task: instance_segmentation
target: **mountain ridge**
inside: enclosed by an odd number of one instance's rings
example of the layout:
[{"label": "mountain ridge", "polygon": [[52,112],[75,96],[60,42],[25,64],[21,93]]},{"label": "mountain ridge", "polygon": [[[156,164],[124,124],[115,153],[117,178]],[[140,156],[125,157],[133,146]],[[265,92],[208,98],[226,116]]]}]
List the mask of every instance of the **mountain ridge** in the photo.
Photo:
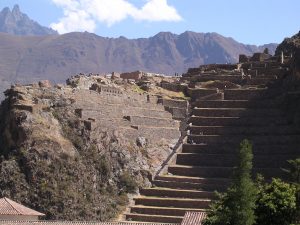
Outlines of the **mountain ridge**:
[{"label": "mountain ridge", "polygon": [[[272,55],[275,51],[277,44],[269,44],[261,46],[249,45],[245,45],[236,41],[230,37],[225,37],[217,33],[200,33],[189,31],[179,34],[174,34],[170,32],[160,32],[152,37],[146,38],[129,39],[123,36],[116,38],[102,37],[92,33],[84,32],[75,32],[59,35],[48,28],[42,27],[20,11],[19,7],[16,5],[11,12],[9,8],[4,8],[0,14],[0,52],[1,56],[0,61],[0,92],[3,92],[10,84],[17,83],[31,83],[40,80],[47,79],[55,83],[59,83],[64,82],[71,75],[82,73],[95,73],[128,72],[138,70],[142,70],[148,72],[163,73],[169,75],[176,73],[182,73],[191,67],[197,67],[202,64],[219,63],[237,63],[239,54],[251,55],[255,52],[262,52],[266,46]],[[45,33],[41,36],[33,27],[41,28],[43,30],[52,34],[50,36]],[[11,25],[9,29],[3,29],[3,24]]]},{"label": "mountain ridge", "polygon": [[[202,64],[219,63],[234,63],[238,61],[238,55],[241,54],[251,55],[255,52],[263,51],[266,46],[245,45],[238,42],[231,38],[226,38],[218,34],[188,33],[184,33],[180,35],[161,33],[149,38],[127,39],[123,37],[115,38],[108,38],[85,32],[83,33],[75,32],[62,35],[30,36],[17,36],[8,34],[0,33],[0,53],[3,57],[0,58],[0,81],[1,79],[0,90],[3,91],[12,83],[28,83],[43,79],[48,79],[56,83],[64,82],[71,75],[82,73],[95,73],[126,72],[140,70],[171,75],[175,73],[182,73],[191,67],[197,67]],[[268,46],[271,54],[275,52],[276,44],[272,44]]]},{"label": "mountain ridge", "polygon": [[15,5],[11,12],[9,7],[5,7],[0,13],[0,32],[7,33],[15,35],[26,36],[39,35],[37,36],[46,35],[53,35],[58,34],[57,32],[50,28],[49,28],[42,26],[28,17],[27,15],[21,12],[19,6]]}]

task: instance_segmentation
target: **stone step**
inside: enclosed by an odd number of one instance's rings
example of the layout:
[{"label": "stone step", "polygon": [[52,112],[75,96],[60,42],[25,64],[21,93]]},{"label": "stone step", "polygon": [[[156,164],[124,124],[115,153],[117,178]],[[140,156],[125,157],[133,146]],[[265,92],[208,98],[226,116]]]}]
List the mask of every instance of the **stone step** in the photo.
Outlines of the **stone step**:
[{"label": "stone step", "polygon": [[201,198],[211,199],[215,198],[215,196],[214,192],[202,191],[191,190],[187,190],[168,188],[154,187],[152,188],[144,188],[140,190],[140,194],[142,195],[149,196],[161,197],[180,198],[190,198],[194,199]]},{"label": "stone step", "polygon": [[218,94],[219,92],[220,91],[216,88],[188,88],[187,91],[188,96],[190,96],[192,101],[196,100],[197,99],[205,97],[206,98],[208,96],[214,96]]},{"label": "stone step", "polygon": [[247,85],[254,85],[256,86],[260,85],[264,85],[276,80],[276,76],[275,76],[255,77],[250,78],[248,77],[242,77],[242,75],[205,75],[201,74],[197,76],[194,76],[188,80],[195,82],[203,82],[219,80],[224,81],[228,81],[236,84]]},{"label": "stone step", "polygon": [[158,215],[174,216],[178,216],[183,217],[186,212],[188,211],[197,212],[202,212],[207,210],[201,209],[187,208],[183,208],[165,207],[145,206],[141,205],[136,205],[131,207],[131,213],[139,214]]},{"label": "stone step", "polygon": [[[182,152],[185,153],[197,153],[218,154],[232,154],[236,152],[238,148],[237,147],[233,147],[229,145],[211,144],[194,144],[184,143],[182,148]],[[299,147],[300,146],[291,144],[285,145],[280,145],[276,144],[276,145],[272,144],[274,145],[261,145],[253,146],[253,153],[256,154],[292,154],[299,153]]]},{"label": "stone step", "polygon": [[187,142],[193,144],[193,143],[198,144],[204,143],[205,144],[216,144],[225,145],[238,146],[240,142],[244,139],[248,139],[252,142],[254,147],[258,145],[271,145],[282,144],[280,145],[287,144],[287,145],[292,144],[299,145],[300,143],[300,135],[256,135],[252,136],[246,135],[195,135],[191,134],[193,135],[188,135],[188,139]]},{"label": "stone step", "polygon": [[126,220],[131,221],[151,222],[160,223],[181,223],[183,216],[175,216],[157,215],[142,214],[132,213],[127,213],[126,215],[125,213],[126,219]]},{"label": "stone step", "polygon": [[266,98],[270,98],[270,97],[267,92],[267,89],[228,89],[224,90],[224,99],[227,100],[250,100],[259,98],[261,100]]},{"label": "stone step", "polygon": [[213,117],[235,117],[264,116],[282,116],[283,114],[280,110],[275,108],[273,110],[272,108],[268,109],[257,109],[237,108],[197,108],[197,107],[192,110],[192,115],[196,116]]},{"label": "stone step", "polygon": [[193,208],[204,209],[208,208],[211,201],[210,199],[200,199],[180,198],[167,198],[155,197],[142,196],[134,198],[134,200],[136,205],[158,206],[163,207],[167,207],[186,208]]},{"label": "stone step", "polygon": [[295,128],[291,126],[286,125],[278,126],[267,125],[265,126],[198,126],[192,125],[188,127],[188,130],[190,130],[190,134],[201,135],[255,135],[283,135],[283,134],[287,135],[291,135],[295,134],[300,133],[300,131]]},{"label": "stone step", "polygon": [[158,118],[152,117],[134,116],[129,116],[125,118],[130,121],[132,125],[137,126],[141,126],[160,127],[169,127],[178,128],[180,123],[177,121],[170,119]]},{"label": "stone step", "polygon": [[259,101],[259,100],[254,101],[242,100],[199,100],[194,103],[193,104],[194,107],[203,108],[260,108],[258,109],[265,108],[274,108],[279,104],[275,101],[269,100],[263,100]]},{"label": "stone step", "polygon": [[[232,177],[233,167],[208,167],[194,166],[176,165],[172,165],[168,167],[168,172],[174,175],[187,176],[195,176],[215,178],[228,178]],[[271,177],[278,177],[285,178],[287,175],[279,168],[254,168],[253,170],[253,174],[260,173],[266,178],[268,179]]]},{"label": "stone step", "polygon": [[227,178],[210,178],[198,177],[184,176],[166,175],[160,175],[155,177],[155,180],[165,181],[180,182],[186,183],[205,184],[213,185],[215,184],[220,185],[224,185],[225,186],[230,184],[231,180]]},{"label": "stone step", "polygon": [[243,79],[242,75],[227,75],[215,74],[217,75],[209,74],[200,74],[198,75],[194,75],[193,77],[195,81],[202,82],[212,81],[216,80],[223,81],[227,81],[235,83],[241,83]]},{"label": "stone step", "polygon": [[261,85],[265,85],[271,82],[274,82],[276,80],[274,76],[269,76],[271,77],[254,77],[250,79],[247,79],[245,83],[243,84],[246,85],[254,85],[256,86]]},{"label": "stone step", "polygon": [[[238,154],[221,154],[191,153],[178,153],[177,156],[176,164],[179,165],[203,166],[222,167],[232,167],[237,166],[238,162]],[[253,162],[253,166],[258,168],[262,167],[273,168],[287,168],[288,166],[287,160],[293,159],[297,157],[297,155],[290,155],[275,154],[271,155],[254,155]]]},{"label": "stone step", "polygon": [[[152,182],[154,183],[153,184],[158,187],[171,188],[181,189],[186,190],[210,191],[208,192],[216,191],[224,191],[227,189],[228,185],[228,183],[220,182],[219,184],[217,183],[210,183],[208,182],[200,183],[184,181],[177,180],[179,181],[172,181],[160,180],[156,180]],[[211,178],[206,178],[206,180],[209,180]]]},{"label": "stone step", "polygon": [[288,120],[284,117],[275,117],[277,116],[271,117],[209,117],[197,116],[193,116],[189,118],[189,123],[196,126],[262,126],[271,125],[275,126],[282,125],[288,125]]}]

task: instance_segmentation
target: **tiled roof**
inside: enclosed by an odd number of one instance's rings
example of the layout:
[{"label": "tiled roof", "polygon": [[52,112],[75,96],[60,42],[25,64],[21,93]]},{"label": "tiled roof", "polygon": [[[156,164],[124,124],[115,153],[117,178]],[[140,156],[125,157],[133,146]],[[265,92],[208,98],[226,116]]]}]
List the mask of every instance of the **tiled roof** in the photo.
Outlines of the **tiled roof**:
[{"label": "tiled roof", "polygon": [[201,225],[203,220],[206,218],[206,213],[204,212],[186,212],[185,214],[182,222],[181,225]]},{"label": "tiled roof", "polygon": [[7,198],[0,198],[0,215],[17,215],[36,216],[42,216],[45,215],[41,213],[26,207]]},{"label": "tiled roof", "polygon": [[75,222],[71,221],[0,221],[0,225],[180,225],[178,224],[170,224],[162,223],[164,224],[158,223],[154,223],[136,222],[95,222],[81,221],[83,222],[77,221]]}]

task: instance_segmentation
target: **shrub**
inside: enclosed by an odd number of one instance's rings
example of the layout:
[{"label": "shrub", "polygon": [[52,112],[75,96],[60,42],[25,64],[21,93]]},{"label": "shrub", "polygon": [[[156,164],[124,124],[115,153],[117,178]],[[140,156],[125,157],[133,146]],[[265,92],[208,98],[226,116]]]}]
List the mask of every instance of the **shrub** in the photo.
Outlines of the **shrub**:
[{"label": "shrub", "polygon": [[294,185],[290,184],[284,182],[279,179],[273,179],[271,183],[259,184],[258,183],[259,189],[257,203],[256,213],[257,219],[256,223],[259,225],[288,225],[295,221],[296,217],[296,188]]},{"label": "shrub", "polygon": [[284,169],[284,171],[288,173],[290,180],[290,181],[294,186],[295,184],[296,190],[296,196],[297,214],[297,220],[300,221],[300,158],[298,158],[294,160],[288,160],[289,166],[289,168],[288,169]]},{"label": "shrub", "polygon": [[135,192],[136,188],[137,188],[137,184],[135,180],[133,178],[128,172],[124,172],[120,177],[120,184],[125,192],[131,193]]}]

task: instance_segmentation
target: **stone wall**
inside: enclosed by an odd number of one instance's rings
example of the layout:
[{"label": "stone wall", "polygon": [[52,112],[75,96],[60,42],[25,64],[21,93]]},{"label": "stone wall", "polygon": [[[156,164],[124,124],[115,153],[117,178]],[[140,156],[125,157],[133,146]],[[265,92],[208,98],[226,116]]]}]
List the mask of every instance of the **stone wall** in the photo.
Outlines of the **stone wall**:
[{"label": "stone wall", "polygon": [[254,53],[252,57],[251,56],[250,61],[263,62],[268,59],[272,57],[271,56],[270,54],[260,53]]},{"label": "stone wall", "polygon": [[180,83],[173,83],[165,82],[161,82],[161,87],[167,90],[168,90],[176,92],[184,92],[185,94],[187,87],[187,85],[184,85]]},{"label": "stone wall", "polygon": [[166,107],[184,108],[187,108],[189,104],[189,102],[185,100],[181,100],[167,99],[163,99],[163,105]]},{"label": "stone wall", "polygon": [[120,132],[126,137],[134,140],[139,137],[146,137],[150,143],[156,143],[163,139],[167,140],[171,139],[176,141],[180,136],[179,128],[181,119],[186,118],[188,102],[168,99],[163,99],[162,97],[145,93],[123,92],[116,92],[114,88],[104,88],[98,84],[96,85],[92,85],[92,90],[77,90],[73,93],[76,100],[75,105],[86,107],[75,109],[75,113],[82,121],[85,128],[93,133],[97,133],[97,130],[107,130],[113,132],[116,130]]},{"label": "stone wall", "polygon": [[95,83],[93,83],[90,88],[90,90],[93,90],[98,92],[99,93],[113,94],[117,95],[121,95],[122,93],[122,92],[119,88],[111,86],[102,85]]},{"label": "stone wall", "polygon": [[214,89],[198,88],[188,88],[187,92],[188,94],[192,99],[192,100],[196,100],[197,98],[201,98],[205,96],[214,94],[218,93],[218,89]]},{"label": "stone wall", "polygon": [[133,71],[135,72],[121,73],[120,76],[121,78],[126,79],[132,79],[137,81],[137,80],[141,79],[141,77],[146,73],[144,73],[140,71]]}]

